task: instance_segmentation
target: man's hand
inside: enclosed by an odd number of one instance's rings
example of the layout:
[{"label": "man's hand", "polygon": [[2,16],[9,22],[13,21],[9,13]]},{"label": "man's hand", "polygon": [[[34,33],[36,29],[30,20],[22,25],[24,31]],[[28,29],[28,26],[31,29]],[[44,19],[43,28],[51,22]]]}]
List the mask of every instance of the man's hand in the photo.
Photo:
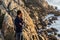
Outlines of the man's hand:
[{"label": "man's hand", "polygon": [[22,24],[20,22],[19,24],[22,26]]}]

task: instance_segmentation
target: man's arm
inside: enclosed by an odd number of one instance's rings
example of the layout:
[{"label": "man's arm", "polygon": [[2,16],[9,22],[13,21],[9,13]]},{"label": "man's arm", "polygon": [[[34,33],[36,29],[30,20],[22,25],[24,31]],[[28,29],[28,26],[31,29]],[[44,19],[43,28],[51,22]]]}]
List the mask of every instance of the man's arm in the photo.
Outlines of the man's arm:
[{"label": "man's arm", "polygon": [[22,26],[24,24],[20,23],[18,24]]},{"label": "man's arm", "polygon": [[23,26],[24,22],[23,20],[19,23],[22,27]]}]

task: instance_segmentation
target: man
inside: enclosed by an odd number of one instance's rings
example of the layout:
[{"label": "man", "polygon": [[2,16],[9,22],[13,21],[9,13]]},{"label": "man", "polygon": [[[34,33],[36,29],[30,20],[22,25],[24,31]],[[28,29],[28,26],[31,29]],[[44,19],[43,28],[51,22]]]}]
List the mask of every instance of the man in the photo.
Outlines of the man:
[{"label": "man", "polygon": [[17,12],[17,16],[15,20],[16,31],[15,29],[16,33],[16,40],[20,40],[20,38],[22,31],[23,20],[22,17],[22,13],[19,9]]}]

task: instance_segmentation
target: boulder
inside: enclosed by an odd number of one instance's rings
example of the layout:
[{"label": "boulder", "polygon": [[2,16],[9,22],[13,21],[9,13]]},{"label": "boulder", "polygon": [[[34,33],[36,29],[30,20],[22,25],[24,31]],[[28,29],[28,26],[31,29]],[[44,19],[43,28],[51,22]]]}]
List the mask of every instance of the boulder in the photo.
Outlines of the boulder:
[{"label": "boulder", "polygon": [[13,40],[14,36],[14,25],[12,19],[12,18],[7,12],[4,17],[3,23],[2,26],[2,32],[4,36],[5,40]]}]

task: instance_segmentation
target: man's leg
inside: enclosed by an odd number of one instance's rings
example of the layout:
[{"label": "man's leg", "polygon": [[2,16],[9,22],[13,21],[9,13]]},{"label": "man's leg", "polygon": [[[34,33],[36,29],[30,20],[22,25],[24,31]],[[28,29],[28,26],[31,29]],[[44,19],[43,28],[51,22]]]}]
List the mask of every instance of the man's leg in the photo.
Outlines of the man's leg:
[{"label": "man's leg", "polygon": [[22,40],[22,32],[20,32],[20,40]]},{"label": "man's leg", "polygon": [[23,35],[21,31],[20,33],[20,40],[24,40],[23,37]]},{"label": "man's leg", "polygon": [[20,40],[20,33],[16,33],[16,40]]}]

